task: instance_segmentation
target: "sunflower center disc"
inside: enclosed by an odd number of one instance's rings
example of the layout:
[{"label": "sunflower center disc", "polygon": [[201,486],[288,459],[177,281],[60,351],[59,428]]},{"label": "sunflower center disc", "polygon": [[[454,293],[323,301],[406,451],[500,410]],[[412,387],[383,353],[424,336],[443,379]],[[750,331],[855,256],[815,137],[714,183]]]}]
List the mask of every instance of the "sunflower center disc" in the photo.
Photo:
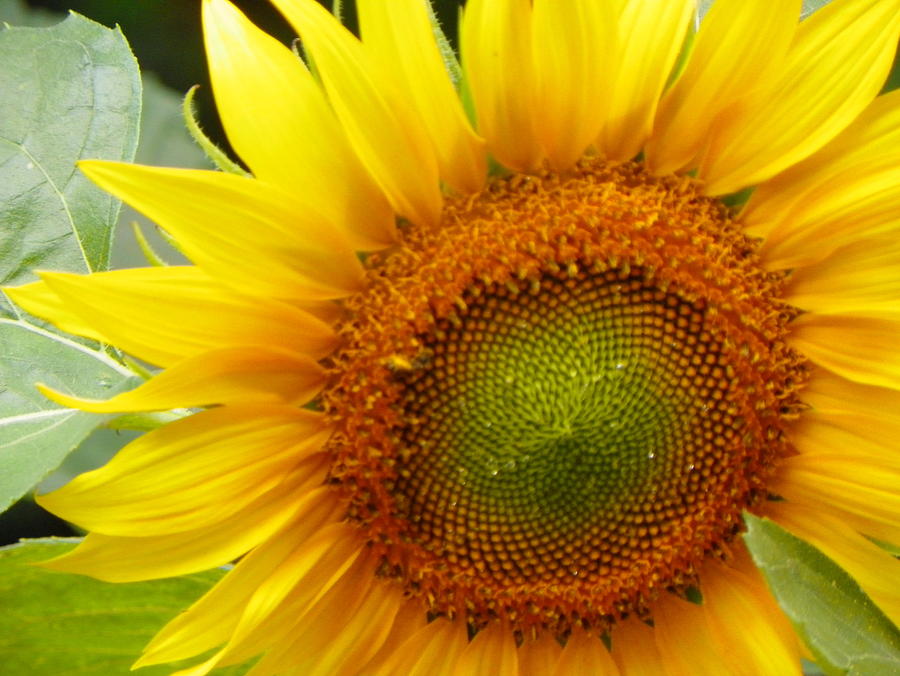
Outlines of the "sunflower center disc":
[{"label": "sunflower center disc", "polygon": [[625,277],[615,272],[569,279],[544,279],[538,293],[512,294],[505,287],[487,288],[458,325],[443,327],[444,336],[425,340],[433,365],[404,375],[403,409],[416,420],[403,429],[402,446],[408,454],[394,488],[398,511],[417,526],[420,542],[518,583],[574,575],[598,562],[626,566],[641,559],[659,530],[701,497],[715,467],[725,464],[723,449],[736,446],[741,430],[730,401],[721,346],[707,336],[703,310],[652,287],[635,271]]},{"label": "sunflower center disc", "polygon": [[397,577],[435,613],[464,614],[476,627],[499,617],[522,631],[549,630],[562,635],[575,624],[603,626],[624,613],[639,612],[662,590],[688,587],[704,557],[722,552],[741,527],[740,512],[762,498],[773,463],[789,452],[782,429],[794,411],[803,365],[782,345],[788,310],[777,302],[778,282],[756,266],[752,243],[740,234],[717,203],[699,196],[689,180],[649,178],[633,165],[582,164],[569,174],[500,180],[475,200],[448,204],[440,230],[409,230],[400,249],[370,259],[370,290],[349,302],[354,317],[344,327],[346,345],[335,360],[337,383],[324,397],[340,428],[331,444],[334,479],[350,500],[350,514],[385,559],[385,574]]}]

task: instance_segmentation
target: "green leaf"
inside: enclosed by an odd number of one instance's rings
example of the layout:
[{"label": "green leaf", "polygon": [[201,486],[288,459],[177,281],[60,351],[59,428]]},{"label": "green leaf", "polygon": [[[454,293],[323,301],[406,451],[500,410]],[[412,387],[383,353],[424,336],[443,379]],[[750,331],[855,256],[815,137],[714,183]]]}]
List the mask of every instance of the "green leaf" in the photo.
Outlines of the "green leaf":
[{"label": "green leaf", "polygon": [[[109,29],[73,13],[63,23],[47,28],[5,28],[0,35],[0,163],[0,285],[16,285],[33,279],[35,268],[86,272],[107,269],[112,235],[120,203],[90,183],[75,167],[75,161],[84,158],[132,160],[137,143],[141,88],[137,65],[121,32]],[[5,296],[0,299],[0,316],[18,316]]]},{"label": "green leaf", "polygon": [[744,539],[757,566],[765,576],[772,591],[784,611],[815,656],[819,666],[827,675],[870,676],[888,676],[900,673],[900,632],[847,573],[813,546],[794,536],[770,521],[745,514],[748,530]]},{"label": "green leaf", "polygon": [[[226,571],[220,569],[171,579],[128,584],[110,584],[82,576],[53,572],[28,564],[55,557],[72,548],[77,540],[44,539],[30,541],[0,549],[0,657],[3,673],[35,676],[125,676],[147,642],[165,623],[187,607],[220,579]],[[143,668],[138,673],[142,676],[161,676],[173,673],[172,665]],[[246,665],[213,671],[218,676],[236,676],[247,671]]]},{"label": "green leaf", "polygon": [[459,89],[463,78],[461,66],[448,38],[440,23],[436,13],[434,7],[431,3],[427,3],[427,8],[433,33],[446,69],[451,81],[456,88]]},{"label": "green leaf", "polygon": [[198,122],[194,108],[194,97],[200,85],[195,85],[185,95],[182,106],[182,115],[185,127],[198,147],[202,149],[208,159],[221,171],[238,175],[249,176],[248,172],[235,162],[204,133]]},{"label": "green leaf", "polygon": [[[6,28],[0,32],[0,185],[0,283],[13,286],[33,280],[35,268],[86,272],[106,269],[119,202],[97,188],[76,170],[75,161],[87,157],[130,161],[134,157],[140,113],[141,87],[137,66],[122,33],[73,14],[63,22],[48,28]],[[58,335],[33,318],[26,316],[0,293],[0,457],[0,510],[5,509],[57,466],[105,418],[55,406],[33,387],[37,381],[79,396],[106,398],[135,384],[131,372],[102,352],[74,339]]]},{"label": "green leaf", "polygon": [[0,512],[23,495],[50,472],[99,424],[109,417],[62,408],[43,397],[33,385],[38,381],[61,391],[87,397],[104,399],[139,384],[140,379],[102,352],[23,321],[0,318],[0,408]]}]

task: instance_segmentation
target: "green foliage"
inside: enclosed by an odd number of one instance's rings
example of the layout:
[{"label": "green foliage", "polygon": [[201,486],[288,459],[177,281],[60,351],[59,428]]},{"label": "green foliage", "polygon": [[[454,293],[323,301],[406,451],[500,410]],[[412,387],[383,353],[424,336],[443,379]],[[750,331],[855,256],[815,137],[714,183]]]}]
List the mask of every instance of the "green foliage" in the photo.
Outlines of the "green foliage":
[{"label": "green foliage", "polygon": [[[75,167],[76,160],[85,157],[132,160],[136,148],[141,100],[141,85],[136,63],[121,33],[72,14],[63,23],[47,28],[5,28],[0,36],[0,153],[0,282],[11,287],[33,280],[35,268],[85,272],[107,269],[119,202],[91,184]],[[4,509],[46,475],[102,421],[101,417],[58,407],[42,397],[34,388],[36,381],[83,396],[105,398],[134,384],[131,373],[100,349],[55,333],[13,306],[4,295],[0,296],[0,409],[0,509]]]},{"label": "green foliage", "polygon": [[249,175],[246,171],[228,157],[226,153],[218,147],[202,130],[196,118],[193,101],[197,89],[196,85],[187,92],[184,98],[182,111],[185,126],[198,147],[202,149],[209,161],[222,171],[245,176]]},{"label": "green foliage", "polygon": [[4,354],[0,364],[0,382],[5,383],[0,393],[0,462],[4,466],[0,476],[0,511],[31,489],[63,460],[104,418],[100,416],[60,407],[45,399],[34,387],[34,382],[42,382],[56,389],[89,397],[106,398],[138,384],[139,380],[129,371],[100,351],[92,349],[22,320],[0,319],[0,350]]},{"label": "green foliage", "polygon": [[[224,575],[225,570],[214,570],[173,579],[129,584],[109,584],[82,576],[53,572],[29,564],[55,557],[72,548],[76,540],[45,539],[30,541],[0,549],[0,630],[0,651],[3,673],[33,676],[125,676],[146,643],[168,621],[198,598]],[[140,669],[141,676],[162,676],[173,672],[171,665]],[[218,676],[236,676],[245,672],[248,667],[232,667],[213,671]]]},{"label": "green foliage", "polygon": [[[137,146],[141,88],[137,65],[120,31],[106,28],[72,13],[62,24],[47,28],[6,28],[0,35],[0,173],[0,279],[5,286],[32,280],[35,268],[90,272],[107,268],[119,202],[97,188],[75,169],[75,160],[86,157],[131,161]],[[4,300],[0,313],[15,317],[15,310]]]},{"label": "green foliage", "polygon": [[756,564],[765,576],[771,589],[785,613],[814,655],[819,666],[828,676],[888,676],[900,673],[900,632],[845,571],[814,547],[794,536],[770,521],[747,514],[745,518],[748,528],[744,539]]}]

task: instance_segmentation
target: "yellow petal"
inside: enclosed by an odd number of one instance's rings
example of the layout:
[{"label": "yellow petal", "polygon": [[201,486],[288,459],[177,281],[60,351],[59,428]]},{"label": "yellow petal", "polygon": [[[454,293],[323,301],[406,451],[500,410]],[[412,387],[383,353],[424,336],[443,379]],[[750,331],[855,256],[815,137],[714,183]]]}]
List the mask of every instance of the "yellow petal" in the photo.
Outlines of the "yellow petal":
[{"label": "yellow petal", "polygon": [[893,60],[900,31],[900,4],[895,0],[835,0],[802,22],[784,64],[782,75],[773,84],[750,92],[737,108],[725,110],[710,132],[709,145],[697,175],[707,182],[706,192],[714,195],[732,192],[767,179],[811,155],[848,126],[875,97],[883,84]]},{"label": "yellow petal", "polygon": [[900,391],[855,383],[823,369],[813,369],[810,379],[802,393],[803,402],[811,407],[791,429],[792,441],[802,448],[829,447],[836,451],[842,448],[850,451],[857,447],[876,454],[900,452],[894,440],[900,438]]},{"label": "yellow petal", "polygon": [[656,647],[654,629],[633,615],[614,624],[611,636],[612,646],[612,655],[618,666],[621,674],[628,676],[669,676],[671,672],[667,671]]},{"label": "yellow petal", "polygon": [[[226,347],[249,346],[269,346],[319,357],[327,355],[337,344],[333,329],[310,314],[284,303],[241,295],[221,286],[196,267],[172,267],[118,270],[83,276],[66,273],[41,273],[42,282],[55,296],[54,305],[49,305],[50,294],[34,285],[23,286],[14,297],[26,310],[44,313],[43,317],[52,321],[59,317],[77,316],[83,325],[92,327],[89,335],[95,335],[150,363],[166,366],[208,350]],[[40,299],[36,306],[29,302],[31,297]]]},{"label": "yellow petal", "polygon": [[860,239],[896,232],[899,225],[900,191],[897,172],[900,161],[900,90],[877,97],[851,126],[815,154],[759,186],[750,199],[740,217],[750,235],[766,237],[761,252],[767,266],[772,269],[804,266],[822,259],[840,247]]},{"label": "yellow petal", "polygon": [[575,630],[569,637],[554,671],[555,676],[588,676],[618,676],[620,672],[606,648],[598,636],[592,635],[582,630]]},{"label": "yellow petal", "polygon": [[561,655],[561,646],[551,634],[544,632],[539,635],[537,639],[526,639],[518,650],[519,676],[545,676],[553,674]]},{"label": "yellow petal", "polygon": [[9,298],[28,312],[36,316],[49,321],[64,331],[102,342],[106,340],[103,335],[94,328],[89,321],[86,321],[67,304],[62,302],[58,295],[44,282],[39,281],[16,287],[3,287],[3,291]]},{"label": "yellow petal", "polygon": [[791,273],[785,293],[785,299],[796,307],[821,314],[849,312],[857,316],[885,316],[896,315],[899,309],[897,302],[900,297],[900,247],[895,236],[861,240],[840,249],[824,260],[795,270]]},{"label": "yellow petal", "polygon": [[464,193],[478,192],[484,184],[487,166],[483,140],[474,133],[451,81],[436,43],[425,0],[357,0],[357,9],[362,39],[368,54],[395,79],[398,91],[403,92],[404,103],[415,111],[419,121],[426,130],[434,149],[441,177],[452,187]]},{"label": "yellow petal", "polygon": [[[387,655],[381,663],[371,673],[377,676],[395,676],[399,674],[406,676],[451,676],[460,655],[468,643],[465,621],[449,621],[443,618],[438,618],[413,632],[391,655]],[[368,676],[369,671],[364,672]]]},{"label": "yellow petal", "polygon": [[716,649],[714,640],[707,624],[703,609],[698,605],[683,600],[671,594],[664,594],[652,607],[656,645],[665,666],[667,676],[719,676],[730,672],[730,660]]},{"label": "yellow petal", "polygon": [[420,226],[438,222],[441,206],[437,162],[428,137],[412,110],[405,103],[390,81],[365,51],[361,43],[315,0],[272,0],[274,4],[299,33],[320,75],[332,106],[359,158],[385,193],[396,211]]},{"label": "yellow petal", "polygon": [[255,27],[242,13],[226,0],[203,0],[203,18],[206,50],[217,107],[230,142],[259,179],[281,187],[304,208],[316,205],[316,211],[347,232],[355,246],[362,249],[382,248],[396,239],[393,214],[385,197],[356,157],[321,90],[301,61],[287,48]]},{"label": "yellow petal", "polygon": [[227,348],[205,352],[177,363],[133,390],[119,394],[105,401],[82,399],[38,385],[42,394],[63,406],[96,413],[167,410],[175,408],[201,407],[218,404],[257,403],[306,403],[319,391],[326,381],[326,371],[309,357],[269,348]]},{"label": "yellow petal", "polygon": [[796,28],[800,11],[800,0],[790,0],[771,3],[740,0],[716,0],[700,25],[687,65],[677,81],[663,98],[654,126],[653,135],[645,149],[647,166],[656,173],[669,173],[689,165],[704,146],[710,126],[719,113],[748,91],[765,81],[781,66]]},{"label": "yellow petal", "polygon": [[555,170],[563,170],[575,162],[595,139],[605,119],[604,109],[615,52],[616,16],[609,4],[590,0],[536,0],[533,4],[533,44],[538,46],[534,61],[536,88],[537,135],[550,164]]},{"label": "yellow petal", "polygon": [[797,639],[787,618],[783,615],[758,572],[752,576],[730,566],[715,561],[707,564],[701,574],[703,601],[702,608],[707,618],[708,626],[721,654],[728,655],[734,676],[802,676],[801,655]]},{"label": "yellow petal", "polygon": [[[346,523],[324,524],[321,518],[313,518],[309,527],[301,514],[284,529],[242,558],[222,580],[189,608],[166,625],[149,644],[134,668],[184,659],[203,653],[228,641],[239,628],[244,634],[264,620],[263,612],[279,605],[292,590],[303,589],[301,602],[311,603],[339,577],[358,554],[358,544]],[[335,502],[329,501],[322,512],[330,519]],[[223,650],[210,663],[210,670],[222,658]],[[307,583],[305,587],[298,587],[298,581]]]},{"label": "yellow petal", "polygon": [[[112,162],[91,161],[78,164],[85,174],[104,189],[121,198],[174,236],[188,257],[225,284],[256,295],[288,299],[314,300],[344,297],[360,290],[365,286],[362,266],[345,237],[312,206],[302,204],[275,187],[256,180],[214,171],[159,168]],[[318,201],[328,201],[321,194]]]},{"label": "yellow petal", "polygon": [[900,542],[900,493],[896,490],[900,482],[900,457],[868,457],[863,459],[857,454],[807,453],[787,458],[780,467],[771,490],[791,501],[814,508],[823,508],[828,512],[838,515],[860,532],[887,542]]},{"label": "yellow petal", "polygon": [[359,670],[372,656],[385,640],[403,600],[403,590],[376,578],[372,569],[355,572],[351,570],[321,598],[291,633],[291,637],[262,659],[270,664],[260,664],[260,672],[282,673],[290,669],[311,676],[332,676],[342,671],[359,674]]},{"label": "yellow petal", "polygon": [[[335,640],[341,628],[340,623],[332,622],[334,612],[342,610],[345,624],[363,602],[373,583],[377,583],[373,561],[365,555],[362,541],[355,537],[351,526],[345,525],[344,535],[328,549],[306,547],[309,551],[301,562],[293,562],[289,570],[285,564],[271,579],[267,579],[253,595],[223,655],[222,664],[238,663],[259,652],[267,652],[250,673],[279,674],[299,664],[305,658],[314,660],[326,650],[325,644]],[[306,644],[310,650],[295,648],[297,641]],[[389,621],[379,628],[386,632],[390,625]],[[321,672],[297,670],[305,673]],[[341,555],[336,559],[335,550]]]},{"label": "yellow petal", "polygon": [[482,629],[464,649],[453,671],[454,676],[471,676],[475,674],[490,674],[494,676],[518,676],[517,653],[515,641],[512,633],[508,627],[495,622]]},{"label": "yellow petal", "polygon": [[[307,505],[312,501],[320,504],[332,489],[323,487],[310,491],[310,484],[322,484],[327,466],[323,453],[310,458],[273,490],[259,497],[239,512],[220,522],[207,527],[163,535],[127,537],[111,536],[90,532],[76,549],[65,555],[40,564],[50,569],[87,575],[110,582],[130,582],[184,575],[228,564],[271,537],[300,512],[310,519],[314,517]],[[335,520],[339,514],[332,508],[330,518]]]},{"label": "yellow petal", "polygon": [[682,47],[695,7],[695,0],[628,0],[618,20],[618,55],[615,60],[616,74],[608,97],[606,123],[597,140],[597,149],[600,154],[613,160],[628,160],[636,156],[650,135],[660,98]]},{"label": "yellow petal", "polygon": [[531,34],[532,12],[530,0],[470,0],[466,5],[460,25],[460,40],[462,60],[466,81],[475,107],[478,131],[487,141],[489,151],[501,163],[512,170],[527,171],[537,166],[542,155],[534,113],[536,84],[534,71]]},{"label": "yellow petal", "polygon": [[[401,657],[409,657],[415,660],[422,654],[422,647],[408,653],[403,646],[424,627],[428,624],[425,612],[420,602],[416,599],[408,599],[401,606],[397,613],[391,626],[390,632],[384,642],[368,664],[361,669],[352,670],[344,669],[339,670],[335,676],[356,676],[361,673],[370,676],[385,673],[380,670],[389,662]],[[403,673],[409,676],[418,676],[411,666],[402,668],[393,667],[387,674]],[[421,676],[441,676],[437,670],[433,670]],[[466,640],[464,636],[462,643]],[[428,645],[424,643],[418,645]]]},{"label": "yellow petal", "polygon": [[255,499],[276,487],[303,458],[318,450],[331,433],[322,415],[286,406],[255,406],[250,405],[215,408],[166,425],[131,442],[102,468],[80,475],[58,490],[37,499],[47,509],[87,529],[108,535],[129,536],[149,536],[180,532],[220,522],[243,509]]},{"label": "yellow petal", "polygon": [[848,315],[826,315],[806,314],[791,324],[790,344],[813,362],[855,382],[900,390],[900,352],[897,348],[897,339],[900,323],[896,320],[867,318]]},{"label": "yellow petal", "polygon": [[900,561],[858,533],[839,518],[796,504],[782,501],[767,504],[765,513],[777,523],[821,550],[852,576],[872,599],[888,616],[896,624],[900,624],[900,589],[896,583],[900,576]]},{"label": "yellow petal", "polygon": [[885,423],[876,416],[872,416],[867,426],[846,424],[842,427],[838,426],[841,420],[838,416],[817,414],[813,411],[804,411],[800,420],[790,428],[789,435],[792,444],[799,453],[811,453],[859,454],[864,457],[896,456],[900,450],[893,440],[897,438],[894,434],[898,429],[898,424]]}]

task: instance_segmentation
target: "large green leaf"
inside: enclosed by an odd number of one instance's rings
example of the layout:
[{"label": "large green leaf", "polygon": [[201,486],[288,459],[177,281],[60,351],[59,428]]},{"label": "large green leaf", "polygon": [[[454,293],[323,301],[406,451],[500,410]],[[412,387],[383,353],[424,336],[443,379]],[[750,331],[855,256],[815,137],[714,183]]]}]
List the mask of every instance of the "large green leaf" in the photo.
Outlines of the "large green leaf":
[{"label": "large green leaf", "polygon": [[34,383],[39,381],[59,390],[93,398],[105,398],[136,385],[139,381],[134,374],[103,353],[23,321],[0,318],[0,417],[0,511],[24,494],[59,464],[104,418],[99,416],[60,407],[46,399],[35,389]]},{"label": "large green leaf", "polygon": [[[74,13],[60,24],[46,28],[9,27],[0,32],[0,215],[0,281],[4,286],[32,280],[35,268],[89,272],[107,268],[114,226],[120,203],[91,184],[74,166],[80,158],[131,160],[136,150],[140,112],[141,88],[137,65],[120,30],[110,30]],[[16,313],[6,299],[0,299],[0,314],[15,317]]]},{"label": "large green leaf", "polygon": [[[109,584],[81,576],[53,572],[28,564],[58,556],[73,547],[75,540],[46,539],[32,541],[0,549],[0,659],[0,673],[37,676],[125,676],[147,642],[165,623],[187,607],[223,576],[224,570],[216,570],[165,580],[127,584]],[[172,672],[173,668],[160,666],[142,669],[137,673],[143,676],[161,676]],[[246,671],[246,667],[232,667],[214,671],[217,676],[236,676]]]},{"label": "large green leaf", "polygon": [[818,664],[827,675],[870,676],[888,676],[900,674],[900,632],[845,571],[815,548],[766,519],[761,519],[748,514],[744,516],[748,527],[744,539],[756,564],[765,576],[777,600],[815,656]]},{"label": "large green leaf", "polygon": [[[134,156],[140,113],[141,86],[137,66],[122,34],[73,14],[60,24],[47,28],[6,28],[0,32],[0,278],[2,285],[16,285],[32,280],[36,268],[88,272],[107,268],[113,229],[120,203],[90,184],[75,168],[76,160],[86,157],[127,160]],[[43,478],[102,421],[101,417],[58,407],[43,398],[34,388],[36,381],[81,396],[105,398],[134,384],[131,373],[101,350],[56,334],[20,311],[0,293],[0,510],[4,509]]]}]

